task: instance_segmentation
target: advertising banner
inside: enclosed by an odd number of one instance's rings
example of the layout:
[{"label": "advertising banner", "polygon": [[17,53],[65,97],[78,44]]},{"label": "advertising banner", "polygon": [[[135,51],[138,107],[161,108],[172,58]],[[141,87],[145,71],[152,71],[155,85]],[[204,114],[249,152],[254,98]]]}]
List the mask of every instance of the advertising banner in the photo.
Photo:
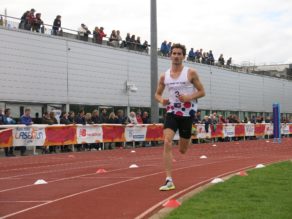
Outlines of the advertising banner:
[{"label": "advertising banner", "polygon": [[87,143],[95,143],[102,142],[103,140],[103,130],[101,125],[78,125],[77,128],[77,142],[78,144]]},{"label": "advertising banner", "polygon": [[45,127],[36,127],[28,126],[25,126],[21,127],[17,127],[13,129],[13,146],[40,146],[44,145],[45,139],[46,141],[46,136]]}]

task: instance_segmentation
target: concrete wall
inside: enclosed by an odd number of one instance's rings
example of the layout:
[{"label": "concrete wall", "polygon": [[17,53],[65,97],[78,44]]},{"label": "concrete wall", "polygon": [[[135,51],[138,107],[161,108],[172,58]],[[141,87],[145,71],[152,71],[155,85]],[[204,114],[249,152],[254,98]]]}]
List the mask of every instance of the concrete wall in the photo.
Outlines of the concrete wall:
[{"label": "concrete wall", "polygon": [[[52,36],[17,30],[9,30],[0,28],[0,47],[1,51],[0,66],[1,85],[0,102],[46,103],[123,106],[150,107],[150,58],[147,54],[99,45],[66,38]],[[273,102],[279,102],[283,112],[292,113],[292,103],[290,96],[292,92],[292,81],[256,75],[235,72],[212,66],[186,62],[185,65],[196,68],[206,89],[206,97],[199,101],[199,108],[204,109],[218,110],[241,111],[271,112]],[[158,64],[159,72],[165,71],[170,65],[170,59],[161,57]],[[126,80],[133,82],[138,88],[138,92],[126,94],[125,84]]]}]

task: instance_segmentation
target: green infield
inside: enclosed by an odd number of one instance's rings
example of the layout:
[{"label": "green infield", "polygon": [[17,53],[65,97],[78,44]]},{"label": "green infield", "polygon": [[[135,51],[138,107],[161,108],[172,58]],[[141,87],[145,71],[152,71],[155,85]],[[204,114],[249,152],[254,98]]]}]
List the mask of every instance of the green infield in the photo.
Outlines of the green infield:
[{"label": "green infield", "polygon": [[247,172],[249,176],[235,176],[224,182],[215,185],[208,188],[204,191],[197,194],[185,202],[179,207],[170,213],[166,218],[169,219],[210,219],[208,218],[217,219],[280,219],[292,219],[292,162],[290,161],[284,162],[271,165],[264,168],[251,170]]}]

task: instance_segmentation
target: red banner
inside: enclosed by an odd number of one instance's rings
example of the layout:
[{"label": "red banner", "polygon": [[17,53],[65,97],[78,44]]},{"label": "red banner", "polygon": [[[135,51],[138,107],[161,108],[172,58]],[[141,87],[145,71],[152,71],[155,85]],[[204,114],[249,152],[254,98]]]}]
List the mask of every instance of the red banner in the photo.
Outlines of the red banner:
[{"label": "red banner", "polygon": [[289,124],[289,133],[292,134],[292,124]]},{"label": "red banner", "polygon": [[147,126],[146,139],[148,141],[158,141],[163,140],[163,125],[156,125],[155,124]]},{"label": "red banner", "polygon": [[13,142],[12,129],[8,129],[4,130],[1,130],[0,133],[0,147],[8,147],[12,146]]},{"label": "red banner", "polygon": [[125,133],[125,127],[123,126],[104,125],[103,125],[102,127],[103,131],[103,142],[124,142],[125,140],[124,131]]},{"label": "red banner", "polygon": [[211,137],[214,138],[223,137],[223,124],[220,124],[216,125],[211,125]]},{"label": "red banner", "polygon": [[46,139],[44,144],[45,146],[54,145],[62,145],[75,144],[77,143],[76,136],[76,127],[71,125],[67,126],[56,126],[48,127],[45,129],[46,135]]},{"label": "red banner", "polygon": [[255,124],[255,136],[264,136],[265,134],[265,124]]},{"label": "red banner", "polygon": [[235,127],[235,136],[240,137],[246,136],[245,135],[245,125],[243,124],[236,124]]}]

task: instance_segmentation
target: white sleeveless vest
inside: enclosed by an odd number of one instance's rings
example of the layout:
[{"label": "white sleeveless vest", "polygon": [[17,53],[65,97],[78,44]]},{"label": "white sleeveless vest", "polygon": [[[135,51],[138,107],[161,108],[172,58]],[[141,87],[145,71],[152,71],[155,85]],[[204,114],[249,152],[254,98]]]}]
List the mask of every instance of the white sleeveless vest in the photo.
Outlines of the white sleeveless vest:
[{"label": "white sleeveless vest", "polygon": [[193,84],[188,80],[188,72],[189,68],[188,67],[184,67],[178,78],[174,79],[170,76],[170,69],[169,69],[165,72],[165,76],[164,83],[169,93],[169,105],[167,105],[166,109],[167,113],[174,113],[175,115],[182,116],[194,116],[196,111],[197,111],[197,100],[191,100],[193,101],[183,103],[178,99],[179,95],[183,94],[185,95],[192,94],[197,91]]}]

